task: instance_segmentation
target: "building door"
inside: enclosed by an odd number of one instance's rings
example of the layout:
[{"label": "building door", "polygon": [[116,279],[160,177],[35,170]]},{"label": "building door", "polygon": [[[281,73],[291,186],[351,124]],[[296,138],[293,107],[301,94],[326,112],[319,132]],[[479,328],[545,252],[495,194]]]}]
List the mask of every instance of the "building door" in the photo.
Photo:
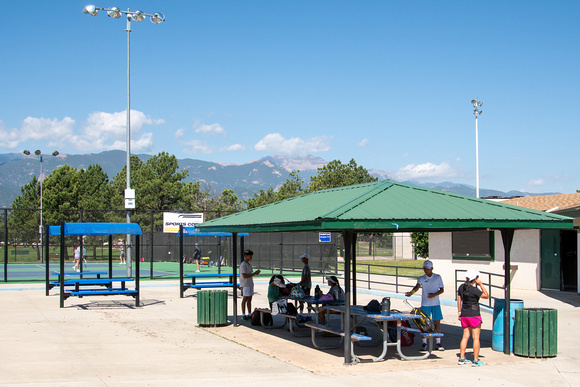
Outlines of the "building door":
[{"label": "building door", "polygon": [[541,263],[540,267],[541,273],[541,288],[546,289],[550,289],[561,290],[561,284],[560,251],[560,230],[541,230]]},{"label": "building door", "polygon": [[562,275],[562,281],[561,290],[577,292],[578,288],[577,279],[578,281],[578,267],[577,244],[577,232],[574,230],[563,230],[560,235],[561,237],[561,258],[560,262]]}]

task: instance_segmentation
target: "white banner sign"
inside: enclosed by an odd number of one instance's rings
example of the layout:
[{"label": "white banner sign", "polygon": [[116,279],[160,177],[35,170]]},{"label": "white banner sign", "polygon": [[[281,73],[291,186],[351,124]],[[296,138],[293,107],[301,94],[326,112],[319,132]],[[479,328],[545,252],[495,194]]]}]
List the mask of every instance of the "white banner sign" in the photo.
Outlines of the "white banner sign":
[{"label": "white banner sign", "polygon": [[203,213],[192,213],[188,214],[164,212],[163,215],[163,233],[179,233],[179,226],[189,227],[193,227],[197,224],[203,222]]}]

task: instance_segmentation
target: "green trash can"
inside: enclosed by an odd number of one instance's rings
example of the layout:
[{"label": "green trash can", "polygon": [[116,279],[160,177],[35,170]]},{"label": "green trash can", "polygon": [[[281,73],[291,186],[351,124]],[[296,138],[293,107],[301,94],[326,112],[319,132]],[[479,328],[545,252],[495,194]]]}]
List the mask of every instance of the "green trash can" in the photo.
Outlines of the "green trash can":
[{"label": "green trash can", "polygon": [[212,290],[208,291],[197,291],[197,323],[201,326],[217,326],[226,325],[227,321],[227,290]]},{"label": "green trash can", "polygon": [[557,310],[544,308],[523,308],[516,310],[515,318],[514,337],[514,354],[527,357],[555,357],[557,354]]}]

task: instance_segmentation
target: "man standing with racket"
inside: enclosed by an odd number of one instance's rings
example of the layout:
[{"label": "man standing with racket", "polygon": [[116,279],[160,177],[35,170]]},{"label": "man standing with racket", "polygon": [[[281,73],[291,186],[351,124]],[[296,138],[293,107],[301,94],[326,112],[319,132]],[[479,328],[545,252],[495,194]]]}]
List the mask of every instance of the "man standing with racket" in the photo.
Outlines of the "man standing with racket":
[{"label": "man standing with racket", "polygon": [[[418,278],[417,283],[411,291],[405,293],[405,297],[409,297],[422,288],[421,308],[434,322],[437,333],[441,333],[440,322],[443,317],[440,305],[439,295],[444,292],[444,287],[441,275],[433,274],[433,263],[428,260],[424,262],[423,267],[425,274]],[[445,349],[441,344],[441,338],[437,336],[436,341],[435,349],[442,351]],[[423,336],[423,342],[421,348],[422,352],[427,350],[427,338]]]}]

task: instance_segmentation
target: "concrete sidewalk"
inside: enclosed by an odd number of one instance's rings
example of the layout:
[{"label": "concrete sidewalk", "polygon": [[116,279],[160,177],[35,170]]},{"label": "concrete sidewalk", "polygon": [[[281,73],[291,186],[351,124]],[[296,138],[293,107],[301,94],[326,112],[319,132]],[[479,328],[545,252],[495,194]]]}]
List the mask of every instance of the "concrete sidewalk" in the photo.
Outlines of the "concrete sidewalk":
[{"label": "concrete sidewalk", "polygon": [[[196,326],[196,291],[188,290],[184,299],[180,299],[177,281],[142,283],[142,308],[134,308],[132,297],[90,297],[81,299],[72,297],[65,301],[66,308],[60,309],[57,290],[46,298],[42,284],[0,284],[0,308],[3,312],[0,327],[0,385],[83,386],[176,386],[193,384],[219,386],[255,386],[263,383],[342,386],[365,385],[370,386],[397,383],[420,386],[463,386],[471,382],[486,385],[516,386],[531,385],[580,386],[580,338],[575,325],[580,318],[580,295],[556,292],[513,291],[511,297],[523,299],[526,307],[544,307],[558,309],[558,357],[546,359],[533,359],[507,355],[491,350],[492,315],[484,313],[481,358],[487,365],[479,368],[457,365],[461,328],[456,316],[456,307],[445,305],[443,326],[445,351],[436,352],[427,360],[401,361],[391,347],[385,361],[376,363],[366,362],[350,366],[343,365],[342,349],[323,351],[313,348],[309,337],[293,337],[287,329],[267,330],[240,320],[240,327],[201,328]],[[267,284],[257,282],[253,307],[266,307]],[[381,347],[357,347],[354,351],[365,360],[377,356]],[[357,302],[364,305],[372,299],[380,299],[382,295],[360,291]],[[408,310],[401,299],[393,298],[393,309]],[[414,346],[406,348],[410,354],[417,350],[421,339],[416,336]],[[231,319],[232,311],[230,290],[228,310]]]}]

